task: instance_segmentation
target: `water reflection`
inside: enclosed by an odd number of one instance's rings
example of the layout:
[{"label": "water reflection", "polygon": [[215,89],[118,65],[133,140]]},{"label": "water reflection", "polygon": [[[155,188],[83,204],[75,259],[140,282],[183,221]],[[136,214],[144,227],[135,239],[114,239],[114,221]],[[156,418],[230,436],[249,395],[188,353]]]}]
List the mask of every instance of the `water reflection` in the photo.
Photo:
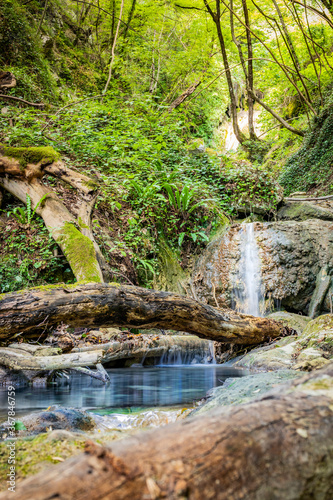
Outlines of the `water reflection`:
[{"label": "water reflection", "polygon": [[[159,407],[190,404],[204,396],[208,390],[223,383],[226,378],[241,376],[246,373],[239,370],[218,365],[197,365],[191,366],[137,367],[108,370],[111,380],[110,385],[103,385],[98,381],[82,374],[73,373],[69,380],[63,379],[59,384],[48,387],[24,387],[16,389],[16,406],[17,414],[36,409],[43,409],[55,404],[79,408],[92,409],[115,409],[133,407]],[[0,415],[5,417],[7,405],[7,391],[4,387],[0,392]]]}]

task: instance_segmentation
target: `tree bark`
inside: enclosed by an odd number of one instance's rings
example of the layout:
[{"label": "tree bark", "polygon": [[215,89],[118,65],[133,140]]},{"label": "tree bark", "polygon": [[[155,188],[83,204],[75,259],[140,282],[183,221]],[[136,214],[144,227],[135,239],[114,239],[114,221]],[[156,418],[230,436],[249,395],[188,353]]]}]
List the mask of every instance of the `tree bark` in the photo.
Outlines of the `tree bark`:
[{"label": "tree bark", "polygon": [[[162,428],[140,434],[114,443],[109,447],[102,447],[90,441],[86,443],[86,451],[16,485],[15,500],[46,500],[54,497],[60,500],[99,500],[104,499],[125,500],[161,499],[218,500],[244,499],[251,500],[306,500],[315,499],[330,500],[333,496],[333,442],[332,438],[333,416],[333,363],[323,370],[318,371],[279,388],[248,404],[213,410],[205,415],[187,418]],[[0,499],[8,498],[8,493],[2,493]]]},{"label": "tree bark", "polygon": [[219,41],[224,65],[228,87],[230,99],[230,103],[231,113],[233,123],[233,127],[235,135],[239,143],[242,144],[246,139],[245,135],[241,131],[239,128],[237,114],[237,104],[233,85],[229,63],[226,48],[224,37],[222,32],[221,23],[220,0],[216,0],[216,12],[213,12],[207,0],[203,0],[206,8],[213,20],[216,26]]},{"label": "tree bark", "polygon": [[77,327],[116,326],[147,329],[154,328],[164,328],[192,333],[202,338],[237,344],[258,344],[288,333],[280,323],[266,318],[257,318],[228,311],[221,311],[192,299],[167,292],[156,291],[127,285],[91,283],[87,285],[51,285],[0,296],[0,338],[6,339],[18,333],[31,334],[44,331],[49,327],[53,327],[63,322],[68,325]]},{"label": "tree bark", "polygon": [[180,105],[191,95],[192,95],[201,83],[201,80],[199,80],[186,89],[186,90],[171,103],[168,109],[169,112],[173,111],[176,108]]}]

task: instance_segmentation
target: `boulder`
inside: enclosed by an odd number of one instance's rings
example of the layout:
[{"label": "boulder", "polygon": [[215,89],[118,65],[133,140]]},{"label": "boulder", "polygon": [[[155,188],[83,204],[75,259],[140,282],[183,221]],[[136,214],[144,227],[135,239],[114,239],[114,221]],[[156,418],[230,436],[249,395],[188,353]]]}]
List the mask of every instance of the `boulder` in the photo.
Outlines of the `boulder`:
[{"label": "boulder", "polygon": [[280,370],[275,372],[253,374],[238,378],[230,378],[225,381],[223,385],[212,390],[208,395],[208,399],[198,408],[191,412],[191,416],[201,414],[218,407],[242,404],[246,403],[257,397],[262,395],[274,387],[287,381],[302,375],[300,373],[290,370]]},{"label": "boulder", "polygon": [[94,419],[87,413],[85,411],[72,408],[62,408],[55,406],[49,408],[45,411],[34,412],[21,418],[20,420],[26,429],[18,431],[20,435],[31,435],[43,433],[49,430],[56,430],[60,429],[70,431],[89,431],[95,428],[95,424]]},{"label": "boulder", "polygon": [[288,202],[281,207],[277,213],[277,220],[289,220],[304,221],[310,219],[317,219],[331,221],[333,220],[333,213],[332,211],[306,201],[296,202]]},{"label": "boulder", "polygon": [[[333,270],[333,222],[316,219],[303,221],[253,222],[254,234],[261,263],[261,293],[266,299],[266,311],[279,305],[287,309],[307,315],[311,306],[311,312],[314,316],[331,310],[332,306],[330,277]],[[235,224],[227,230],[225,234],[214,239],[207,247],[195,265],[192,277],[198,299],[214,306],[225,307],[236,307],[237,291],[240,280],[239,274],[241,257],[243,224]],[[317,295],[311,305],[311,299],[316,289]]]},{"label": "boulder", "polygon": [[283,368],[304,371],[311,371],[322,367],[330,361],[333,357],[333,315],[329,314],[317,318],[308,322],[303,332],[297,337],[287,337],[275,342],[270,345],[255,349],[241,357],[235,358],[232,363],[232,366],[267,371],[275,371]]},{"label": "boulder", "polygon": [[278,311],[267,315],[267,317],[283,323],[283,325],[296,330],[299,334],[302,333],[311,319],[312,318],[298,314],[291,313],[284,311]]}]

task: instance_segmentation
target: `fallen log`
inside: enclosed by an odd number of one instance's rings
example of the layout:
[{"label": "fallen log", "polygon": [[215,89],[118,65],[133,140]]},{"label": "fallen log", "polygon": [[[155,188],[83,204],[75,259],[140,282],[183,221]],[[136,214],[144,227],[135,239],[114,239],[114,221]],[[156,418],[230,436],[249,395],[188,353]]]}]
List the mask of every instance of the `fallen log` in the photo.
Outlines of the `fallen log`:
[{"label": "fallen log", "polygon": [[147,336],[142,336],[138,339],[128,340],[124,342],[114,341],[103,344],[97,344],[92,346],[80,348],[75,348],[69,353],[63,355],[56,352],[60,350],[43,346],[38,347],[27,344],[11,344],[7,347],[0,348],[0,366],[4,366],[13,370],[23,370],[46,371],[72,369],[76,370],[81,367],[95,367],[100,364],[106,364],[114,361],[126,359],[139,359],[153,357],[160,357],[169,352],[185,352],[188,354],[192,354],[208,352],[208,341],[192,336],[173,336],[163,336],[157,339],[152,339]]},{"label": "fallen log", "polygon": [[[192,500],[227,500],[234,499],[261,500],[282,499],[286,500],[317,499],[330,500],[333,496],[333,442],[332,438],[333,418],[333,362],[327,367],[272,391],[248,404],[214,410],[204,415],[185,419],[174,424],[113,443],[111,447],[102,447],[92,442],[86,443],[86,451],[16,485],[15,500],[46,500],[54,497],[60,500],[99,500],[104,499],[125,500],[161,499],[166,498],[173,500],[184,498]],[[0,499],[8,498],[8,493],[2,493]]]},{"label": "fallen log", "polygon": [[194,334],[202,338],[237,344],[258,344],[289,333],[281,323],[265,318],[257,318],[249,315],[237,314],[232,311],[219,310],[190,298],[171,293],[118,284],[90,283],[92,284],[58,285],[51,285],[0,295],[0,339],[7,339],[17,334],[35,335],[63,322],[68,325],[78,327],[82,326],[87,327],[113,326],[145,329],[158,328],[172,329]]}]

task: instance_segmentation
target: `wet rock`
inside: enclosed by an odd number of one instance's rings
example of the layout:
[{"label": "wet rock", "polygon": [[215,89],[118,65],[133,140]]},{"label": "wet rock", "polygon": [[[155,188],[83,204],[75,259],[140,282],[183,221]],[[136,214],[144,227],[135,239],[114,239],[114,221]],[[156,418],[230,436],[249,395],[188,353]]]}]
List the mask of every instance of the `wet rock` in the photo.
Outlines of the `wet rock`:
[{"label": "wet rock", "polygon": [[275,343],[271,346],[256,349],[251,351],[247,354],[240,358],[236,358],[232,363],[234,367],[240,367],[253,370],[270,371],[274,371],[282,369],[292,369],[294,362],[294,355],[297,349],[297,342],[294,340],[286,339]]},{"label": "wet rock", "polygon": [[281,322],[285,326],[289,327],[297,331],[299,334],[303,332],[311,318],[302,315],[291,313],[284,311],[278,311],[280,312],[275,312],[268,315],[267,317]]},{"label": "wet rock", "polygon": [[[278,303],[285,308],[300,312],[307,315],[313,294],[317,286],[317,278],[324,268],[329,277],[333,271],[333,222],[316,219],[304,221],[284,221],[268,223],[254,223],[254,236],[256,241],[261,262],[261,270],[262,292],[266,299],[266,311]],[[241,237],[242,225],[232,225],[225,234],[213,240],[207,247],[195,266],[192,279],[198,299],[214,306],[225,307],[235,307],[235,289],[238,285],[239,277]],[[329,312],[328,290],[320,306],[315,308],[315,314]]]},{"label": "wet rock", "polygon": [[297,337],[287,337],[276,342],[271,345],[255,349],[243,356],[235,359],[232,363],[233,366],[266,371],[275,370],[285,368],[308,371],[320,368],[333,358],[333,315],[329,314],[316,318],[315,320],[309,321],[303,332]]},{"label": "wet rock", "polygon": [[331,277],[327,273],[327,267],[321,269],[317,277],[316,282],[316,286],[313,294],[311,300],[309,307],[309,314],[308,312],[310,318],[314,318],[320,314],[321,308],[326,295],[331,283]]},{"label": "wet rock", "polygon": [[280,384],[300,376],[298,372],[287,370],[280,370],[275,372],[254,374],[239,378],[233,378],[227,379],[223,385],[212,390],[209,394],[209,398],[203,405],[191,412],[191,415],[204,413],[217,407],[223,406],[236,405],[246,403],[252,399],[262,395],[266,392]]},{"label": "wet rock", "polygon": [[84,411],[72,408],[61,408],[54,406],[45,411],[35,412],[21,418],[20,420],[26,428],[26,430],[19,431],[19,435],[27,435],[43,433],[49,430],[56,430],[60,429],[68,431],[89,431],[95,428],[95,423],[93,418]]},{"label": "wet rock", "polygon": [[287,220],[304,221],[310,219],[319,219],[323,220],[332,221],[333,219],[333,212],[330,210],[321,207],[306,201],[296,202],[297,201],[286,203],[277,213],[277,220]]}]

